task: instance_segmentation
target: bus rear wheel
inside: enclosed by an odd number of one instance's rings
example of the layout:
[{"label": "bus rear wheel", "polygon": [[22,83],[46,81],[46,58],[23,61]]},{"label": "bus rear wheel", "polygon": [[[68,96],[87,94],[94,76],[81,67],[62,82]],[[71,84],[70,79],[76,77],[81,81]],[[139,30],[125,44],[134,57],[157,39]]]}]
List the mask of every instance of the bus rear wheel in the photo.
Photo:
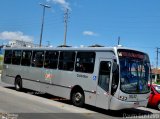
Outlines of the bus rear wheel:
[{"label": "bus rear wheel", "polygon": [[84,99],[85,101],[84,97],[84,93],[81,91],[77,91],[73,92],[71,99],[71,100],[73,104],[74,105],[78,107],[82,107],[84,104]]},{"label": "bus rear wheel", "polygon": [[15,88],[17,91],[21,91],[22,89],[22,81],[21,77],[16,77],[15,82]]}]

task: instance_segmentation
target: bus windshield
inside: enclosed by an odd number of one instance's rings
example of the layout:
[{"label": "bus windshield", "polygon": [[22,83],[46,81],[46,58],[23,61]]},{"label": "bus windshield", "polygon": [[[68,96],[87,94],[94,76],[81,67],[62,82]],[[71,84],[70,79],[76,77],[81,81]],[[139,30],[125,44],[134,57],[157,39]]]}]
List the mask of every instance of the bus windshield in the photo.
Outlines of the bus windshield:
[{"label": "bus windshield", "polygon": [[121,90],[126,93],[148,93],[150,91],[148,87],[148,82],[150,79],[150,66],[149,59],[147,55],[140,52],[129,50],[119,50],[118,53],[120,64],[120,72]]}]

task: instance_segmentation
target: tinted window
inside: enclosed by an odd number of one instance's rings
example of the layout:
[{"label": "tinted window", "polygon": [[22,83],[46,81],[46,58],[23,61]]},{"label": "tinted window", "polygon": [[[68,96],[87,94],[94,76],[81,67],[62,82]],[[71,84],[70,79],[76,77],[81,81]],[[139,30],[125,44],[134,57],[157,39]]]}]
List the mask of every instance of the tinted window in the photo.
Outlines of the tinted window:
[{"label": "tinted window", "polygon": [[78,72],[93,73],[94,69],[95,59],[95,53],[93,52],[78,52],[77,55],[76,61],[76,65],[75,70]]},{"label": "tinted window", "polygon": [[12,54],[12,50],[5,50],[4,63],[7,64],[11,64]]},{"label": "tinted window", "polygon": [[53,51],[46,51],[45,55],[45,59],[44,66],[46,68],[52,69],[56,69],[57,68],[58,60],[58,54],[60,53]]},{"label": "tinted window", "polygon": [[21,58],[21,54],[22,54],[20,50],[13,50],[12,57],[12,64],[19,65],[20,65]]},{"label": "tinted window", "polygon": [[43,67],[44,55],[44,51],[33,51],[32,62],[32,66],[35,67]]},{"label": "tinted window", "polygon": [[32,51],[24,51],[23,50],[22,55],[21,65],[26,66],[30,66],[31,62]]},{"label": "tinted window", "polygon": [[62,70],[66,70],[73,71],[74,67],[75,57],[75,52],[62,52],[60,53],[59,62],[59,69]]}]

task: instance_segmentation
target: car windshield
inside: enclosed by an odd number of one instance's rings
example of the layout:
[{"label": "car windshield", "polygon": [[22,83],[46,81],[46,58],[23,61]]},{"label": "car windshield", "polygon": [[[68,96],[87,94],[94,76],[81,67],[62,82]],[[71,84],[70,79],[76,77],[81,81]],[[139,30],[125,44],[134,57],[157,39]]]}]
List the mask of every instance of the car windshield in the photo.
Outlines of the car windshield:
[{"label": "car windshield", "polygon": [[159,93],[160,93],[160,85],[156,85],[155,87],[154,85],[155,90]]},{"label": "car windshield", "polygon": [[122,50],[119,55],[120,67],[120,73],[121,79],[120,77],[121,83],[121,89],[123,92],[130,93],[148,93],[149,91],[148,85],[148,81],[150,78],[150,65],[149,60],[147,56],[147,55],[138,52],[132,51],[126,51],[122,53]]}]

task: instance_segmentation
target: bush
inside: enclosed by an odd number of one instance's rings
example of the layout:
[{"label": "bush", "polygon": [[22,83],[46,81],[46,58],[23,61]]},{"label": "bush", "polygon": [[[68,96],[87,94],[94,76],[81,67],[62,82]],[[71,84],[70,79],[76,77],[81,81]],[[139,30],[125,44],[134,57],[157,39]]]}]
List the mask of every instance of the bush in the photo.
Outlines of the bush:
[{"label": "bush", "polygon": [[156,80],[158,81],[154,83],[160,85],[160,80]]}]

